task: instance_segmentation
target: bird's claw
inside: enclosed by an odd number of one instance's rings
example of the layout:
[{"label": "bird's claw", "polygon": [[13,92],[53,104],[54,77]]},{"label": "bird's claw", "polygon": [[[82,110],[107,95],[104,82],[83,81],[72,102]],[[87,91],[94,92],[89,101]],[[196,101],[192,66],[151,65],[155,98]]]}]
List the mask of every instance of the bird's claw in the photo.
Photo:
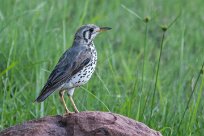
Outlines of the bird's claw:
[{"label": "bird's claw", "polygon": [[66,112],[62,115],[64,116],[68,116],[74,114],[76,112],[72,112],[68,111],[70,112]]}]

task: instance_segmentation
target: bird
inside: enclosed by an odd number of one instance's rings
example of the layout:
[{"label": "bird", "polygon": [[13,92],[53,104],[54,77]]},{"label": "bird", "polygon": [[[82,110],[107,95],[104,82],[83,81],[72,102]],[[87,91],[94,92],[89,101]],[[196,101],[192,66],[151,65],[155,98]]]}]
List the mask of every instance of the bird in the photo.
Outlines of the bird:
[{"label": "bird", "polygon": [[[69,49],[66,50],[60,58],[57,64],[49,76],[47,81],[43,88],[42,89],[39,95],[36,99],[35,102],[42,102],[55,91],[59,91],[59,94],[61,102],[62,103],[65,110],[65,114],[67,114],[78,113],[79,111],[75,104],[73,97],[72,99],[75,89],[75,88],[79,87],[87,83],[95,70],[97,61],[97,52],[93,41],[97,35],[101,32],[103,32],[111,29],[113,28],[107,27],[100,27],[96,25],[92,24],[88,24],[82,26],[76,31],[72,45]],[[75,112],[72,112],[68,109],[64,99],[64,93],[66,92],[73,107],[74,111]]]}]

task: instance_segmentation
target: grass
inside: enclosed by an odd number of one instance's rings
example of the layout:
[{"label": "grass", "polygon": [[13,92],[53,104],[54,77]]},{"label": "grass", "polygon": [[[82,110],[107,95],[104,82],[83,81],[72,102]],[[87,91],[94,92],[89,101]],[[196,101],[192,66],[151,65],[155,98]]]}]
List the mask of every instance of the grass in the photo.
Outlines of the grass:
[{"label": "grass", "polygon": [[[33,103],[47,79],[51,71],[64,51],[71,46],[74,33],[79,26],[83,24],[92,23],[102,26],[108,26],[114,28],[110,31],[102,34],[95,39],[95,43],[98,53],[98,62],[96,71],[88,84],[76,90],[74,95],[74,99],[80,111],[90,110],[109,111],[121,114],[142,122],[154,129],[161,131],[163,135],[171,136],[178,135],[193,135],[198,136],[204,133],[204,107],[203,97],[204,84],[203,71],[200,70],[204,60],[203,54],[204,50],[203,43],[204,43],[203,34],[203,0],[198,0],[185,2],[173,0],[171,1],[152,0],[136,1],[99,1],[89,0],[78,2],[73,0],[45,1],[36,0],[32,1],[20,0],[22,1],[4,0],[0,0],[0,92],[0,130],[27,120],[33,119],[48,115],[62,114],[64,110],[59,100],[58,93],[54,93],[43,103],[39,104]],[[172,26],[166,30],[162,45],[162,53],[161,46],[163,31],[161,26],[167,26],[173,22]],[[70,102],[66,99],[68,106],[71,107]],[[148,17],[148,22],[145,22]]]}]

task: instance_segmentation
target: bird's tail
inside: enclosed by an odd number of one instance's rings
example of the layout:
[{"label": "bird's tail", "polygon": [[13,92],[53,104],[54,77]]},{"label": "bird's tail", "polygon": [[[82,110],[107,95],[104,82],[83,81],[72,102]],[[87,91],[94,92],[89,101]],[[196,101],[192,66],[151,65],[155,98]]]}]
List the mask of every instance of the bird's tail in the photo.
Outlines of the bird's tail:
[{"label": "bird's tail", "polygon": [[[56,90],[54,89],[45,89],[43,88],[40,94],[36,99],[34,102],[42,102],[43,101]],[[46,87],[45,86],[45,88],[46,88]]]}]

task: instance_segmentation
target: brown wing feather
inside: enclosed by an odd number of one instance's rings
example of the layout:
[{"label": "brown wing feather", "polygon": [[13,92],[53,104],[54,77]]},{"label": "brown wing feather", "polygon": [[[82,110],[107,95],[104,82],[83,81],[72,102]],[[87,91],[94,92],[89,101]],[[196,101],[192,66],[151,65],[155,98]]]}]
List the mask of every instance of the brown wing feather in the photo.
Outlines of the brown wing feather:
[{"label": "brown wing feather", "polygon": [[73,46],[73,47],[66,51],[59,60],[57,65],[56,65],[54,69],[51,73],[48,79],[47,83],[46,83],[37,99],[34,101],[40,102],[44,101],[47,97],[63,84],[67,81],[71,79],[72,76],[81,70],[84,66],[88,64],[91,59],[91,52],[89,48],[88,49],[84,46]]}]

